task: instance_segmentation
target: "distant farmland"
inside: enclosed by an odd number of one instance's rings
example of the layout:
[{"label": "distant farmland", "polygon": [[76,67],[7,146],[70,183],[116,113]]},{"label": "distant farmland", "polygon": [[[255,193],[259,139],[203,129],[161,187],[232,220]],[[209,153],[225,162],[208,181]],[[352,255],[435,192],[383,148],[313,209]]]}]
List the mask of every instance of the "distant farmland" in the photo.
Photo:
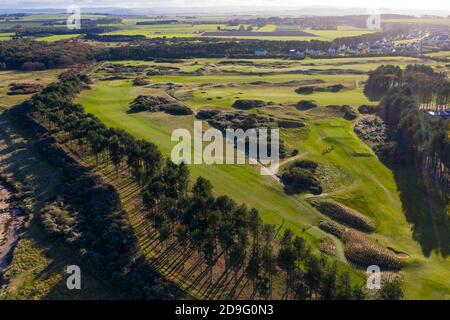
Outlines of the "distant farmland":
[{"label": "distant farmland", "polygon": [[222,36],[227,37],[231,37],[235,36],[240,37],[252,37],[256,36],[265,37],[275,36],[280,37],[314,37],[315,35],[307,32],[301,31],[282,31],[264,32],[242,31],[220,31],[216,32],[207,32],[203,33],[203,36],[221,37]]}]

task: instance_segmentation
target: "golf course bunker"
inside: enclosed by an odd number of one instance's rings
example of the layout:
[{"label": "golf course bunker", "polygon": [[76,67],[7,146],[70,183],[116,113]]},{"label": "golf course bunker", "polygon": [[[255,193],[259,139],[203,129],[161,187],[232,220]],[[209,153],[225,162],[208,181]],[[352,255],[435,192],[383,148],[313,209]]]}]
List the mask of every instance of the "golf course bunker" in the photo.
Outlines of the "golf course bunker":
[{"label": "golf course bunker", "polygon": [[387,247],[388,251],[389,250],[396,255],[398,259],[406,259],[411,258],[409,257],[411,256],[406,253],[399,251],[396,250],[391,247]]}]

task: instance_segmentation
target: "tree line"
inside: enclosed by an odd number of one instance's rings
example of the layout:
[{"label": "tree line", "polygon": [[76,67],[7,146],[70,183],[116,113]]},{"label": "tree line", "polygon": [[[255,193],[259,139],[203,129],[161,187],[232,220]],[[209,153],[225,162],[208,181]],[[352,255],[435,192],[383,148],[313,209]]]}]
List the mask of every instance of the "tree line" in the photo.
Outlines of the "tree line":
[{"label": "tree line", "polygon": [[[82,106],[71,102],[71,98],[90,83],[86,76],[78,75],[48,86],[41,94],[34,96],[32,103],[33,109],[47,127],[62,130],[81,152],[85,152],[95,156],[97,163],[112,164],[118,174],[120,168],[125,168],[129,174],[140,187],[147,218],[158,232],[160,242],[162,247],[177,243],[186,247],[186,252],[195,252],[199,263],[207,266],[211,278],[218,261],[222,258],[225,262],[226,275],[237,284],[240,277],[245,277],[251,281],[254,294],[262,298],[273,298],[273,279],[281,270],[284,275],[284,289],[281,296],[286,299],[364,299],[365,295],[360,286],[353,286],[349,273],[340,271],[336,262],[331,262],[325,257],[314,254],[303,238],[296,236],[288,229],[282,232],[276,226],[263,223],[257,210],[238,204],[227,196],[214,196],[211,183],[200,176],[193,184],[193,188],[189,188],[189,173],[187,167],[183,164],[176,165],[170,161],[165,161],[156,146],[152,143],[136,139],[122,130],[107,127],[94,116],[85,113]],[[96,214],[101,215],[101,211],[96,210]]]},{"label": "tree line", "polygon": [[80,165],[61,148],[50,132],[55,133],[58,128],[55,124],[66,115],[70,117],[78,108],[69,101],[74,93],[80,90],[85,84],[80,81],[69,81],[64,84],[55,84],[48,87],[42,93],[35,95],[33,99],[7,111],[21,128],[23,133],[33,144],[33,148],[56,170],[61,173],[56,195],[49,197],[47,205],[34,216],[52,240],[61,241],[78,255],[80,260],[89,264],[100,271],[100,279],[110,284],[121,292],[121,297],[125,296],[132,299],[170,299],[182,297],[180,290],[163,279],[159,273],[151,267],[140,253],[136,236],[128,221],[117,191],[110,185],[102,181],[99,177]]},{"label": "tree line", "polygon": [[86,38],[98,41],[134,41],[129,45],[107,48],[96,47],[84,42],[70,40],[53,42],[41,42],[23,38],[4,41],[0,42],[0,69],[33,70],[41,70],[55,68],[69,67],[75,64],[96,61],[133,59],[146,60],[153,58],[178,59],[190,58],[227,57],[254,57],[255,49],[264,48],[268,51],[270,56],[282,56],[291,49],[304,50],[308,49],[321,50],[328,50],[330,42],[313,40],[309,41],[273,41],[244,39],[236,41],[210,38],[197,38],[196,40],[180,38],[167,39],[163,38],[152,39],[151,43],[140,36],[105,35],[89,34]]},{"label": "tree line", "polygon": [[42,70],[46,69],[68,67],[80,63],[84,64],[96,60],[96,53],[99,49],[93,47],[85,43],[67,41],[51,42],[40,42],[27,39],[15,39],[0,42],[0,69],[33,70]]},{"label": "tree line", "polygon": [[444,200],[448,201],[450,182],[450,140],[448,136],[448,130],[450,126],[450,120],[431,117],[425,110],[443,111],[450,108],[449,96],[450,92],[450,83],[444,73],[435,72],[431,67],[422,65],[409,65],[403,70],[396,66],[388,65],[379,67],[370,73],[364,91],[367,96],[373,100],[381,99],[379,114],[386,124],[389,143],[384,146],[383,151],[385,158],[389,158],[391,162],[413,164],[420,167],[425,180],[437,186],[439,193],[443,196]]}]

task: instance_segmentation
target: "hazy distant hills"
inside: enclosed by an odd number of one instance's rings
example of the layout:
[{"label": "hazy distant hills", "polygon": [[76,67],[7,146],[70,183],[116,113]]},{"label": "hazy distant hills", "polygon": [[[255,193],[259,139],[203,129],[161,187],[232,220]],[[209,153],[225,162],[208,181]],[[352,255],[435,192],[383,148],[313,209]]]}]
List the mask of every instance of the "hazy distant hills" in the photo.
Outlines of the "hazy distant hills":
[{"label": "hazy distant hills", "polygon": [[[360,15],[369,14],[368,9],[364,8],[346,8],[324,7],[313,7],[295,8],[286,9],[286,7],[238,7],[228,6],[224,7],[214,6],[195,7],[191,6],[159,6],[161,7],[143,8],[129,8],[107,7],[87,7],[83,9],[83,13],[100,13],[116,15],[135,15],[139,16],[146,15],[215,15],[226,14],[245,15],[249,14],[254,15],[277,15],[300,16],[329,16],[352,15]],[[25,13],[65,13],[65,8],[45,8],[45,2],[33,2],[34,8],[27,9],[21,8],[0,8],[0,14]],[[446,10],[421,10],[415,9],[405,10],[382,8],[380,13],[391,14],[413,15],[417,16],[426,15],[446,16],[450,15],[450,11]]]}]

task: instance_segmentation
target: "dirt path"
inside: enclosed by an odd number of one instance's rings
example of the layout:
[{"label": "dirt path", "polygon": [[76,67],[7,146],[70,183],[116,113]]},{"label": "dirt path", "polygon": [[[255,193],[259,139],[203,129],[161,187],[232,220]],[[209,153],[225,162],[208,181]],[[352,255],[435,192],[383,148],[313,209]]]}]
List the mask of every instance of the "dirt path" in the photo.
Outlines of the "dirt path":
[{"label": "dirt path", "polygon": [[19,214],[16,209],[11,208],[9,201],[11,194],[2,186],[0,186],[0,276],[3,270],[7,267],[8,263],[8,259],[10,254],[14,248],[18,238],[18,233],[23,222],[23,218]]}]

